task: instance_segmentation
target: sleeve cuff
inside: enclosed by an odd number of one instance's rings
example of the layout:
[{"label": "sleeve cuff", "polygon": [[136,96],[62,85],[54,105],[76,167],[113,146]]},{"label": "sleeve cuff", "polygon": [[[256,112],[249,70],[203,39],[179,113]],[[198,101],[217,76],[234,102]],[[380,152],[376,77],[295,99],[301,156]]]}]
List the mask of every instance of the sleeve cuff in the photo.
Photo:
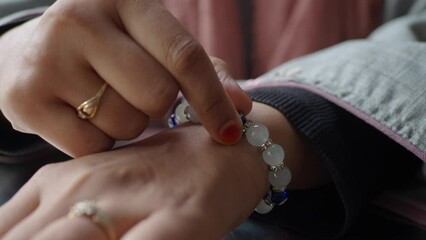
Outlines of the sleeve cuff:
[{"label": "sleeve cuff", "polygon": [[249,92],[254,101],[266,104],[282,112],[295,128],[311,141],[317,153],[328,167],[333,179],[333,183],[318,189],[300,190],[289,191],[289,199],[286,204],[276,209],[267,215],[257,215],[253,216],[271,223],[315,237],[334,239],[342,236],[350,230],[360,213],[377,193],[396,180],[394,176],[398,174],[398,179],[411,173],[418,165],[419,161],[404,163],[406,167],[401,171],[400,159],[415,159],[411,153],[363,121],[346,111],[316,94],[300,88],[284,87],[257,88]]}]

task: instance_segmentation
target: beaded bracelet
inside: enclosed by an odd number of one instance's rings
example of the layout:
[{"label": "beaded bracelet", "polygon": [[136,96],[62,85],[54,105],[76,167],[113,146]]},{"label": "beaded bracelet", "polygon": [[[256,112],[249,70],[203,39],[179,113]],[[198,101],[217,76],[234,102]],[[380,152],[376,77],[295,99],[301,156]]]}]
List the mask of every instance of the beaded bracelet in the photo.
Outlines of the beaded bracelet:
[{"label": "beaded bracelet", "polygon": [[[271,211],[274,206],[281,205],[287,201],[288,197],[286,189],[291,180],[292,175],[290,169],[284,165],[285,151],[279,144],[274,143],[269,137],[269,132],[266,126],[247,119],[244,115],[240,114],[243,125],[243,132],[249,144],[253,146],[258,147],[262,155],[263,159],[269,167],[268,180],[269,178],[270,188],[268,192],[260,201],[254,210],[261,214],[265,214]],[[174,127],[186,122],[199,123],[199,120],[193,109],[185,99],[182,100],[175,109],[174,113],[170,117],[168,121],[169,127]]]}]

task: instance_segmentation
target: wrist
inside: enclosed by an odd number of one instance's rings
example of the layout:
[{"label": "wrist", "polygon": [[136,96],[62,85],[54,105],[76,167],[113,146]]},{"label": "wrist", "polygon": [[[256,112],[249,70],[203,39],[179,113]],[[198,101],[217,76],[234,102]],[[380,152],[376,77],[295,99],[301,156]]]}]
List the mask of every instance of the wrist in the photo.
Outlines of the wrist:
[{"label": "wrist", "polygon": [[[250,202],[255,199],[262,199],[255,209],[260,213],[267,213],[276,205],[280,205],[286,201],[287,197],[286,189],[292,178],[292,168],[296,169],[296,182],[288,187],[293,188],[303,188],[314,187],[323,183],[327,176],[326,171],[322,171],[321,164],[310,143],[303,135],[299,133],[279,111],[267,105],[255,103],[252,112],[246,118],[242,117],[245,135],[235,146],[226,146],[219,144],[212,144],[211,148],[217,148],[214,153],[217,162],[225,158],[225,169],[229,168],[234,171],[233,179],[227,178],[221,180],[222,184],[226,184],[230,181],[238,185],[239,192],[246,196],[245,201]],[[199,123],[198,118],[185,100],[178,105],[169,121],[170,127],[187,122]],[[219,153],[223,150],[228,152],[232,157],[225,157]],[[286,150],[285,154],[280,150],[281,146]],[[191,127],[198,128],[202,126],[197,125]],[[204,133],[205,137],[210,138]]]},{"label": "wrist", "polygon": [[[288,187],[291,189],[301,189],[318,187],[330,181],[330,175],[327,168],[316,153],[310,141],[293,126],[281,112],[270,106],[265,104],[254,102],[252,112],[246,117],[256,122],[261,123],[268,127],[271,139],[276,143],[282,146],[285,152],[285,158],[284,163],[292,171],[292,179]],[[258,157],[261,158],[260,153],[258,153]]]}]

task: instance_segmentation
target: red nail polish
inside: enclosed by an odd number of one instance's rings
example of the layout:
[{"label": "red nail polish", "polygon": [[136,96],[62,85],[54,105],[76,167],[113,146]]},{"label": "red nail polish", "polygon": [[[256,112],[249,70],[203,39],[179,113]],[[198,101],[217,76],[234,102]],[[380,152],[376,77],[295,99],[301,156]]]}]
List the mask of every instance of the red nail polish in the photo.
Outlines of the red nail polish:
[{"label": "red nail polish", "polygon": [[242,133],[241,125],[240,127],[239,125],[232,122],[230,124],[226,124],[224,128],[222,130],[220,134],[221,140],[226,144],[232,144],[239,140],[240,137]]}]

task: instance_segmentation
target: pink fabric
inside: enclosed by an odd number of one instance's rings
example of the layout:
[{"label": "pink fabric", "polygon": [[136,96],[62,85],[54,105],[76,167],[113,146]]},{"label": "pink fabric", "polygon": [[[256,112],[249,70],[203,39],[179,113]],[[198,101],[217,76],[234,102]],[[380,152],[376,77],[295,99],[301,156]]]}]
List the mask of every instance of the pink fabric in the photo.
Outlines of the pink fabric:
[{"label": "pink fabric", "polygon": [[241,26],[242,26],[238,0],[162,0],[163,4],[177,17],[200,42],[209,54],[223,59],[227,62],[234,77],[239,79],[255,77],[288,60],[335,44],[348,39],[365,37],[378,25],[381,15],[381,0],[318,0],[312,1],[302,0],[253,0],[252,49],[252,76],[245,76],[244,61],[245,56]]},{"label": "pink fabric", "polygon": [[[422,186],[418,186],[417,188],[400,191],[391,191],[393,190],[386,191],[378,196],[373,202],[376,205],[393,212],[411,221],[410,223],[420,227],[421,228],[426,231],[426,201],[420,198],[416,198],[415,196],[423,196],[426,194],[426,189]],[[414,193],[411,193],[414,197],[408,194],[406,192],[412,191]]]}]

